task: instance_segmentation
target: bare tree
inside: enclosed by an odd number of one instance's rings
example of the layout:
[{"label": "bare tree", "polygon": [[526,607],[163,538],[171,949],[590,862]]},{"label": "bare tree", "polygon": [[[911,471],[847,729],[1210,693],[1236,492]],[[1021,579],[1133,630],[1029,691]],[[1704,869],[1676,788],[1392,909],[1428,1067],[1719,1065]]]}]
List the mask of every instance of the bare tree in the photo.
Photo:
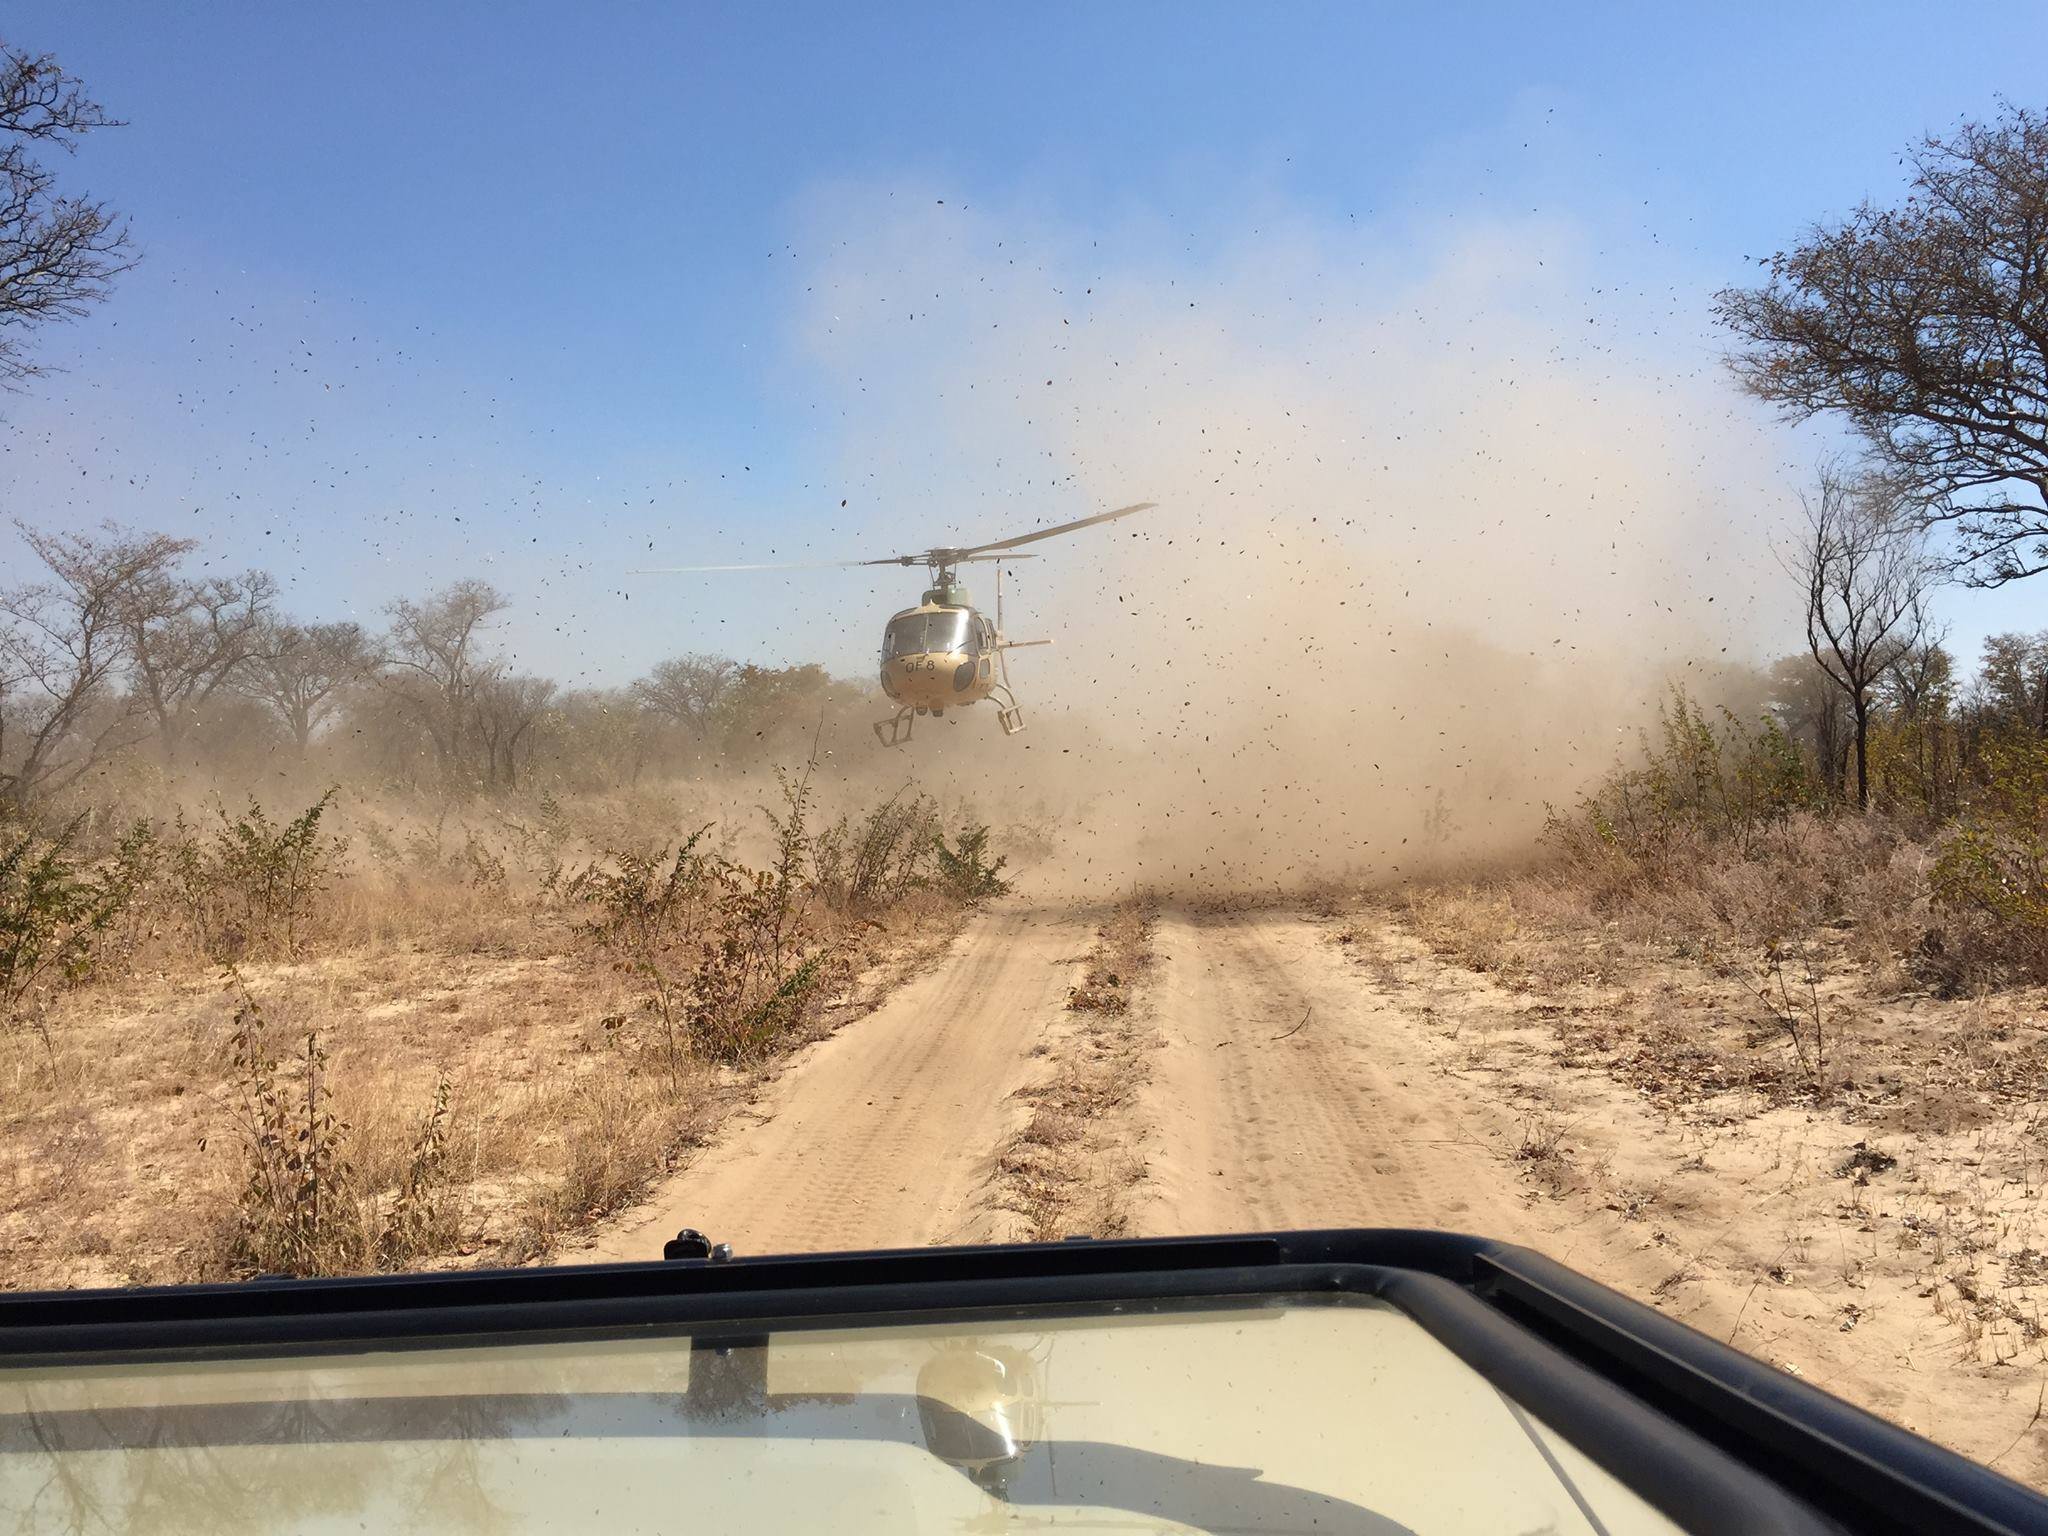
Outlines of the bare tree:
[{"label": "bare tree", "polygon": [[1863,204],[1841,224],[1813,228],[1794,249],[1770,257],[1764,286],[1719,293],[1716,313],[1745,344],[1731,364],[1748,389],[1803,419],[1825,412],[1843,414],[1868,440],[1881,467],[1916,489],[1928,527],[1950,526],[1957,571],[1969,583],[1990,587],[2048,569],[2048,115],[2009,106],[1990,124],[1967,123],[1948,138],[1929,137],[1911,155],[1911,193],[1896,209]]},{"label": "bare tree", "polygon": [[154,724],[164,761],[173,763],[196,716],[253,656],[262,623],[269,617],[277,586],[269,574],[254,570],[239,576],[187,580],[166,569],[144,575],[130,584],[121,605],[130,685],[137,707]]},{"label": "bare tree", "polygon": [[556,695],[556,685],[547,679],[523,676],[493,676],[480,686],[474,698],[474,730],[484,758],[486,781],[495,788],[516,788],[523,746],[530,731]]},{"label": "bare tree", "polygon": [[1920,644],[1927,629],[1926,598],[1930,569],[1909,500],[1896,484],[1868,475],[1848,479],[1831,469],[1823,471],[1816,497],[1803,498],[1808,529],[1786,563],[1804,592],[1808,644],[1816,664],[1845,698],[1851,715],[1858,808],[1867,810],[1869,794],[1868,755],[1869,726],[1877,688],[1893,666]]},{"label": "bare tree", "polygon": [[269,708],[290,733],[300,757],[304,758],[314,735],[338,708],[345,688],[367,676],[377,665],[374,653],[360,626],[351,622],[302,625],[271,616],[260,624],[249,659],[236,687]]},{"label": "bare tree", "polygon": [[467,775],[472,752],[475,705],[483,687],[504,674],[503,662],[486,654],[484,640],[489,621],[510,606],[504,596],[486,582],[465,579],[418,603],[401,599],[388,607],[392,622],[384,657],[388,670],[378,679],[430,737],[444,779],[451,785]]},{"label": "bare tree", "polygon": [[1851,753],[1852,730],[1848,709],[1840,690],[1808,651],[1783,658],[1771,668],[1771,709],[1787,734],[1813,751],[1822,784],[1830,796],[1843,796]]},{"label": "bare tree", "polygon": [[40,371],[28,356],[27,334],[41,324],[80,316],[108,294],[110,281],[133,264],[126,224],[101,201],[57,195],[54,175],[32,155],[35,148],[73,151],[79,136],[96,128],[118,126],[49,55],[35,56],[0,44],[0,388],[13,387]]},{"label": "bare tree", "polygon": [[719,709],[731,691],[740,669],[738,663],[728,658],[702,654],[688,654],[659,662],[647,677],[632,683],[632,690],[643,706],[661,717],[684,727],[701,743],[708,738]]},{"label": "bare tree", "polygon": [[191,543],[164,535],[130,534],[109,525],[103,536],[42,533],[17,524],[26,542],[48,570],[48,579],[0,591],[0,778],[0,794],[18,804],[65,785],[139,736],[133,709],[116,691],[130,658],[131,615],[137,592],[171,579]]}]

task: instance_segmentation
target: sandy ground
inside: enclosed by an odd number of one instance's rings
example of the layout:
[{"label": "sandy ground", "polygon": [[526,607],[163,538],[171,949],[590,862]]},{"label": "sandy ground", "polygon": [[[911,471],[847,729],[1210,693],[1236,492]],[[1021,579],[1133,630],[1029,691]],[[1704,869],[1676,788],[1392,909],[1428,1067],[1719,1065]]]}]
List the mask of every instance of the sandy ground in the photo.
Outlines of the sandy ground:
[{"label": "sandy ground", "polygon": [[1318,931],[1291,917],[1267,912],[1200,919],[1169,913],[1158,924],[1155,1004],[1165,1038],[1143,1106],[1154,1139],[1147,1182],[1134,1199],[1134,1227],[1143,1234],[1183,1234],[1332,1226],[1424,1226],[1520,1237],[1528,1230],[1522,1192],[1482,1133],[1469,1126],[1463,1096],[1433,1069],[1424,1042],[1410,1031],[1388,1028],[1382,1003],[1366,999],[1349,967],[1329,963]]},{"label": "sandy ground", "polygon": [[879,1010],[801,1053],[677,1180],[565,1261],[656,1258],[674,1232],[689,1226],[751,1254],[973,1241],[995,1236],[993,1213],[983,1198],[999,1148],[1015,1131],[1024,1113],[1015,1096],[1036,1071],[1033,1054],[1050,1020],[1056,1019],[1088,941],[1089,923],[1076,913],[1004,907],[978,921],[931,970],[901,986]]},{"label": "sandy ground", "polygon": [[[2032,1328],[1993,1349],[1927,1285],[1928,1255],[1899,1239],[1910,1194],[1842,1178],[1838,1164],[1858,1133],[1811,1112],[1780,1110],[1717,1131],[1659,1111],[1612,1073],[1561,1060],[1542,1027],[1542,1007],[1445,963],[1385,914],[1341,924],[1284,911],[1160,915],[1153,967],[1131,1021],[1150,1041],[1143,1089],[1117,1106],[1109,1142],[1144,1171],[1124,1196],[1124,1229],[1149,1235],[1343,1225],[1417,1225],[1473,1231],[1528,1244],[1783,1368],[2038,1486],[2048,1486],[2048,1358]],[[931,971],[899,990],[875,1013],[805,1053],[653,1200],[565,1259],[651,1258],[678,1227],[694,1226],[751,1254],[960,1241],[1007,1234],[999,1160],[1022,1117],[1018,1095],[1056,1071],[1077,1040],[1063,1005],[1094,931],[1086,913],[1004,906],[978,919]]]}]

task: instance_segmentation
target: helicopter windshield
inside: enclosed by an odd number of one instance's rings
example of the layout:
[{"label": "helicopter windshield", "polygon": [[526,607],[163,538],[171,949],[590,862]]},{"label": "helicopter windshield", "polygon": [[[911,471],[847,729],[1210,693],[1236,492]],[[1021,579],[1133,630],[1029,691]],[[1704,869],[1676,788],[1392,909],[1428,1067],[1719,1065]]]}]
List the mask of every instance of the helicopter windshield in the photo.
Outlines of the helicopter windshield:
[{"label": "helicopter windshield", "polygon": [[918,611],[896,617],[888,626],[885,642],[885,658],[934,652],[974,651],[978,649],[977,635],[970,611],[962,608],[937,611]]}]

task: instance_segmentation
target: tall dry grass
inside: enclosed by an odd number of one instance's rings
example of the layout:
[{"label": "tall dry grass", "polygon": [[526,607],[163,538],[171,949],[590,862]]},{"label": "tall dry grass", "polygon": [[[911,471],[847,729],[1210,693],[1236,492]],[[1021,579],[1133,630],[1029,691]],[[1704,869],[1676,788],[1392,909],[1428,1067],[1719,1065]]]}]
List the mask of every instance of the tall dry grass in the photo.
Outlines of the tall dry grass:
[{"label": "tall dry grass", "polygon": [[[685,803],[534,801],[443,811],[322,800],[296,809],[218,806],[158,818],[101,816],[59,846],[49,829],[16,831],[26,860],[51,852],[79,887],[119,877],[126,894],[110,914],[68,897],[44,926],[65,963],[42,967],[0,1023],[0,1266],[12,1286],[211,1278],[260,1272],[331,1272],[537,1256],[638,1196],[702,1142],[761,1067],[872,1004],[914,937],[944,936],[980,895],[946,874],[937,807],[917,796],[826,819],[800,781],[788,781],[743,830],[731,822],[665,850],[654,839],[697,820]],[[684,869],[667,905],[628,943],[609,903],[649,868],[674,869]],[[0,927],[27,922],[25,882],[0,880]],[[635,835],[621,847],[601,845],[626,814]],[[769,855],[758,868],[730,851],[748,841]],[[848,847],[875,868],[849,884]]]}]

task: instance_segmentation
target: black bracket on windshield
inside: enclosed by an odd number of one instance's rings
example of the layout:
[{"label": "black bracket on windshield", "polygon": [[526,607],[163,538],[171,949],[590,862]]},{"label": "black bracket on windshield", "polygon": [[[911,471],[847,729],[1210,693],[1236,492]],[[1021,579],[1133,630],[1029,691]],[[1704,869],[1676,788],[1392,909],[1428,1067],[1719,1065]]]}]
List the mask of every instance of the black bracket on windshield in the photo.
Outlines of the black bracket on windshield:
[{"label": "black bracket on windshield", "polygon": [[714,1244],[703,1234],[695,1229],[685,1228],[665,1244],[662,1257],[667,1261],[692,1261],[718,1263],[729,1262],[733,1257],[733,1251],[730,1244],[722,1243]]}]

